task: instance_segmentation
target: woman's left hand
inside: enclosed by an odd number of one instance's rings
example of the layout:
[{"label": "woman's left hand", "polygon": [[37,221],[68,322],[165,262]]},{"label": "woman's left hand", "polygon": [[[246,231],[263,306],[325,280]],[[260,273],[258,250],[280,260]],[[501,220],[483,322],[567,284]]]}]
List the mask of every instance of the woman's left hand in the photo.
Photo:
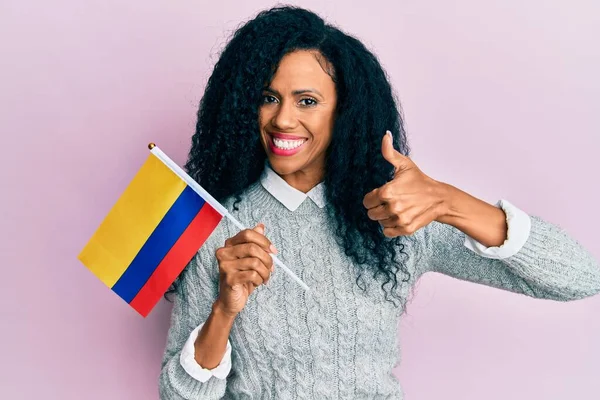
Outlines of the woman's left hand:
[{"label": "woman's left hand", "polygon": [[369,218],[380,223],[383,227],[384,236],[393,237],[404,235],[410,235],[419,229],[446,214],[448,208],[446,185],[431,178],[422,172],[410,158],[403,155],[394,149],[391,136],[387,133],[382,140],[382,153],[384,158],[395,167],[394,177],[391,181],[367,194],[362,202],[367,209]]}]

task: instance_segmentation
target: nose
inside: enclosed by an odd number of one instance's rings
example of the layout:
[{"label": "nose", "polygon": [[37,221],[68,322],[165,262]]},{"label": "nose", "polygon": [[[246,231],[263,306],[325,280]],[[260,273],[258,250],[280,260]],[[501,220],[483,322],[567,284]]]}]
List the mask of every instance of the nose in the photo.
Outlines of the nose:
[{"label": "nose", "polygon": [[295,110],[292,102],[288,101],[283,101],[277,109],[277,112],[274,114],[271,122],[274,127],[281,130],[293,130],[296,126],[297,122],[295,114]]}]

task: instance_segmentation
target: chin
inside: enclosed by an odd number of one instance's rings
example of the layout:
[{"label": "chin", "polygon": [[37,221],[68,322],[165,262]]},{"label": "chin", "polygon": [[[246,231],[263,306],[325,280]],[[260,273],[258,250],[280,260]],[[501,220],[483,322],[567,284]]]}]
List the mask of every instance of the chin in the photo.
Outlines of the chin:
[{"label": "chin", "polygon": [[281,176],[290,174],[296,172],[298,169],[297,164],[286,160],[276,159],[269,158],[269,163],[272,170]]}]

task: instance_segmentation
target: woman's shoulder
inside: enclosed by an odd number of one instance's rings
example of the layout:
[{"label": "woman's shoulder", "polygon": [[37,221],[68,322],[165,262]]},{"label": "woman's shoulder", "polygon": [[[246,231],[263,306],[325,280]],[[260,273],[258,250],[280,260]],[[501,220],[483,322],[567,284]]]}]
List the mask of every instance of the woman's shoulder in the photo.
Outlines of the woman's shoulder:
[{"label": "woman's shoulder", "polygon": [[232,215],[237,215],[242,214],[247,211],[247,209],[252,207],[251,203],[255,200],[256,196],[262,192],[262,186],[258,180],[245,188],[242,192],[237,195],[230,195],[220,202]]}]

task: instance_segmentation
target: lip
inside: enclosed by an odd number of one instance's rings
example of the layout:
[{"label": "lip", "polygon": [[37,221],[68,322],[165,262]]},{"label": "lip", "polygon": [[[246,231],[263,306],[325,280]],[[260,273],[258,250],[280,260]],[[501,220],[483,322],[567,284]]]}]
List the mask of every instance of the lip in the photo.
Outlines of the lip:
[{"label": "lip", "polygon": [[[291,156],[296,154],[302,150],[305,146],[309,139],[290,135],[285,135],[277,133],[269,133],[269,149],[274,155],[283,156]],[[287,150],[276,147],[274,143],[273,138],[278,138],[290,140],[300,140],[302,139],[306,141],[303,144],[296,148]]]},{"label": "lip", "polygon": [[266,132],[271,136],[279,139],[286,140],[294,140],[309,139],[305,137],[304,137],[286,134],[281,133],[277,132]]}]

